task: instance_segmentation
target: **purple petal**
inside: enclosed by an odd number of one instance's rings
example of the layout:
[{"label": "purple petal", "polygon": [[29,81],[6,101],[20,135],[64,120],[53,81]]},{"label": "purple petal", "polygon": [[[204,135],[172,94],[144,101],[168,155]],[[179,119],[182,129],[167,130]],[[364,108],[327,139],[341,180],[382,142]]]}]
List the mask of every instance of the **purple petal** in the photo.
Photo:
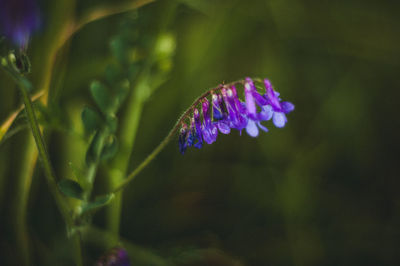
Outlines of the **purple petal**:
[{"label": "purple petal", "polygon": [[258,119],[262,121],[267,121],[271,119],[273,114],[273,111],[272,106],[268,105],[264,106],[262,106],[262,110],[258,115]]},{"label": "purple petal", "polygon": [[217,126],[219,130],[222,134],[229,134],[231,130],[231,129],[227,123],[223,121],[219,121],[218,123],[217,121]]},{"label": "purple petal", "polygon": [[207,144],[212,144],[214,141],[211,135],[209,130],[208,129],[203,127],[202,129],[202,133],[203,139]]},{"label": "purple petal", "polygon": [[257,122],[258,127],[265,132],[268,132],[269,130],[259,122]]},{"label": "purple petal", "polygon": [[256,107],[255,100],[253,96],[252,89],[250,83],[245,83],[245,100],[247,112],[249,117],[253,119],[257,118],[256,117]]},{"label": "purple petal", "polygon": [[287,114],[288,113],[294,110],[295,108],[295,106],[290,102],[283,102],[281,103],[282,111]]},{"label": "purple petal", "polygon": [[187,142],[188,138],[188,132],[186,124],[183,124],[180,131],[179,136],[179,148],[181,153],[184,154],[185,150],[186,151],[188,144]]},{"label": "purple petal", "polygon": [[246,131],[249,136],[253,137],[257,137],[259,133],[259,132],[258,128],[256,124],[253,120],[249,120],[247,125],[246,127]]},{"label": "purple petal", "polygon": [[39,14],[39,10],[37,4],[35,0],[0,0],[0,35],[3,34],[10,38],[14,43],[22,48],[26,48],[29,38],[32,32],[38,29],[40,21]]},{"label": "purple petal", "polygon": [[284,127],[286,122],[287,122],[287,119],[285,114],[281,112],[275,112],[273,115],[273,122],[276,127],[280,128]]},{"label": "purple petal", "polygon": [[261,95],[256,91],[252,91],[254,92],[252,93],[254,98],[255,98],[256,103],[260,106],[263,106],[268,104],[268,101]]},{"label": "purple petal", "polygon": [[272,87],[271,82],[270,84],[269,80],[265,79],[264,82],[266,90],[266,93],[264,97],[268,100],[271,106],[273,107],[274,111],[281,111],[281,107],[280,102],[278,97],[279,95],[279,93],[275,92]]}]

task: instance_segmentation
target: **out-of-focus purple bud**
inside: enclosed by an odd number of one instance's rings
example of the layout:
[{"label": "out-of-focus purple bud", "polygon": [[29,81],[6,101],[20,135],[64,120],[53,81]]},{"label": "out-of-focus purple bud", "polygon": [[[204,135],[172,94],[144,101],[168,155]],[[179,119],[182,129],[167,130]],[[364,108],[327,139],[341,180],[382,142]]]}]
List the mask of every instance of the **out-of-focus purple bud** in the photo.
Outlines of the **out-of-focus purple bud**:
[{"label": "out-of-focus purple bud", "polygon": [[26,49],[30,37],[33,32],[39,28],[40,20],[39,13],[39,9],[35,0],[0,0],[0,35],[4,35],[11,40],[14,44],[18,46],[22,49]]}]

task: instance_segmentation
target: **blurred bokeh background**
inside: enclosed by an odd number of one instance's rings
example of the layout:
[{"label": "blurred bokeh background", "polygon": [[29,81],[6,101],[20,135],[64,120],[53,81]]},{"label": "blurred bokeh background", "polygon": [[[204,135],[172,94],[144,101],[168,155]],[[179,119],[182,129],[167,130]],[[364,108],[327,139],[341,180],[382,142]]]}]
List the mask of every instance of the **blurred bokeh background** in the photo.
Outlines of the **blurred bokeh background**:
[{"label": "blurred bokeh background", "polygon": [[[400,4],[394,1],[240,0],[182,0],[178,1],[157,1],[141,8],[136,15],[142,19],[136,24],[140,32],[166,32],[175,38],[175,53],[168,78],[144,103],[129,167],[132,171],[164,138],[182,112],[204,91],[221,83],[247,77],[268,77],[284,99],[294,103],[297,109],[287,116],[289,121],[284,129],[276,129],[270,124],[270,132],[261,134],[255,139],[235,131],[229,135],[220,135],[216,143],[180,155],[176,139],[124,190],[120,235],[134,265],[400,265],[399,129],[400,119],[395,115],[399,107],[400,87],[400,21],[399,16]],[[64,46],[56,58],[50,83],[50,108],[56,125],[48,131],[47,140],[53,164],[59,178],[70,174],[68,163],[83,165],[86,141],[74,133],[81,131],[80,113],[84,105],[95,106],[89,95],[89,84],[94,79],[103,79],[105,67],[111,60],[110,42],[126,13],[89,23]],[[32,251],[32,265],[71,265],[71,260],[63,222],[49,193],[40,167],[36,167],[30,188],[26,219]],[[29,131],[22,116],[11,128],[12,134],[0,143],[0,250],[2,265],[18,265],[19,250],[15,236],[14,205],[19,196],[18,176],[26,162]],[[98,5],[114,4],[120,1],[92,0],[66,1],[41,1],[42,15],[42,29],[33,37],[28,54],[32,60],[32,73],[28,76],[38,88],[45,78],[43,63],[47,62],[58,29],[69,16],[81,14]],[[99,211],[92,219],[97,231],[85,241],[86,260],[89,266],[108,248],[115,244],[105,236],[106,211]],[[4,71],[0,71],[0,120],[4,121],[21,103],[13,84]],[[96,192],[106,191],[103,174],[104,164],[97,175]],[[124,106],[119,114],[123,118],[128,107]]]}]

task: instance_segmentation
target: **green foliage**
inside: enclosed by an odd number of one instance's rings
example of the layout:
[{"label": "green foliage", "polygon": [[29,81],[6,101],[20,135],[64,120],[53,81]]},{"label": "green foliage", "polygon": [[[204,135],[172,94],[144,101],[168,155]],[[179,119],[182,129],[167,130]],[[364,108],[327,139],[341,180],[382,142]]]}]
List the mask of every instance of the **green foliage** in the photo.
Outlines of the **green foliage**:
[{"label": "green foliage", "polygon": [[110,203],[115,196],[113,193],[112,193],[97,197],[92,201],[90,202],[86,202],[82,207],[82,215],[90,213],[95,211],[105,206]]},{"label": "green foliage", "polygon": [[58,184],[58,186],[61,192],[66,196],[78,199],[83,200],[84,192],[83,188],[81,187],[79,183],[73,180],[69,179],[62,179]]},{"label": "green foliage", "polygon": [[93,81],[90,86],[90,91],[92,96],[98,107],[104,114],[109,114],[107,113],[113,112],[113,98],[108,89],[105,85],[98,81]]},{"label": "green foliage", "polygon": [[97,112],[92,109],[86,106],[82,112],[82,120],[86,134],[89,135],[93,133],[102,126],[102,119],[98,114]]}]

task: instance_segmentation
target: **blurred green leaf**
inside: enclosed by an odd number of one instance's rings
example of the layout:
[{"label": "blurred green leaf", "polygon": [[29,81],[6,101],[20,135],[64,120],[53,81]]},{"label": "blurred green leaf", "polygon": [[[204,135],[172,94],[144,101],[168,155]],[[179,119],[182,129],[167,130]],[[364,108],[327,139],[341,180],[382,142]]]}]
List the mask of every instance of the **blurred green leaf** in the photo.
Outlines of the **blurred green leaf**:
[{"label": "blurred green leaf", "polygon": [[109,204],[114,197],[115,196],[114,193],[110,193],[103,196],[96,197],[96,198],[94,201],[90,202],[87,203],[83,206],[82,211],[83,214],[91,211],[94,211]]},{"label": "blurred green leaf", "polygon": [[71,162],[68,163],[68,164],[74,176],[78,181],[78,182],[82,187],[83,189],[87,188],[88,184],[85,174],[82,169],[81,169],[75,165]]},{"label": "blurred green leaf", "polygon": [[83,111],[81,116],[85,131],[86,134],[90,134],[97,130],[101,127],[102,120],[98,113],[92,109],[88,107],[85,107]]},{"label": "blurred green leaf", "polygon": [[106,79],[110,85],[117,81],[118,81],[123,77],[122,70],[119,66],[115,64],[111,64],[106,67],[105,74]]},{"label": "blurred green leaf", "polygon": [[127,44],[121,36],[116,36],[111,42],[110,44],[111,50],[113,54],[121,64],[126,64],[128,59],[127,52],[128,46]]},{"label": "blurred green leaf", "polygon": [[91,94],[96,103],[99,108],[104,114],[108,114],[112,109],[113,102],[112,101],[113,98],[108,89],[104,84],[98,81],[93,81],[90,86],[90,88]]},{"label": "blurred green leaf", "polygon": [[80,185],[76,181],[69,179],[62,179],[58,184],[58,186],[61,192],[65,195],[69,197],[80,199],[82,200],[83,198],[84,191]]}]

